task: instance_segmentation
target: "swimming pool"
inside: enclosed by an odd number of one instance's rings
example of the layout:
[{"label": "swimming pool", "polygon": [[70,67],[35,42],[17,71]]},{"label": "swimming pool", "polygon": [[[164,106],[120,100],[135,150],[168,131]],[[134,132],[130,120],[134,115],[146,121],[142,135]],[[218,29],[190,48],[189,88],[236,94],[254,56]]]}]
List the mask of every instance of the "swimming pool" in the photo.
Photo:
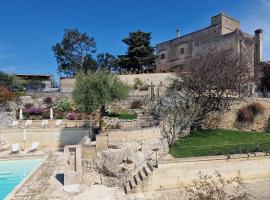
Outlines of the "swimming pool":
[{"label": "swimming pool", "polygon": [[23,159],[21,160],[8,160],[0,161],[0,200],[1,200],[5,199],[12,190],[23,181],[26,177],[30,175],[31,172],[39,166],[44,159]]}]

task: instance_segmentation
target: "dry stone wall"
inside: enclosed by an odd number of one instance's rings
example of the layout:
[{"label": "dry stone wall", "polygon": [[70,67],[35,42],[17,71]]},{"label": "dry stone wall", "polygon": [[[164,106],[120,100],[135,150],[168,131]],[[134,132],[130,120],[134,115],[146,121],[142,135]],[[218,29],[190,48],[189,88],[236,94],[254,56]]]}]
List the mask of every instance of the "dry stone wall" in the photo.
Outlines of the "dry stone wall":
[{"label": "dry stone wall", "polygon": [[234,130],[240,129],[238,125],[237,127],[237,116],[239,109],[240,109],[252,103],[257,102],[255,103],[260,103],[265,109],[264,113],[257,116],[255,118],[254,122],[252,123],[247,124],[243,127],[241,127],[242,130],[251,131],[270,131],[270,99],[268,98],[247,98],[247,99],[234,103],[229,110],[223,113],[212,113],[208,120],[207,119],[206,127],[209,128],[235,129]]},{"label": "dry stone wall", "polygon": [[[134,80],[135,78],[139,78],[141,80],[146,84],[163,85],[165,86],[169,84],[171,80],[176,78],[176,75],[173,73],[151,73],[147,74],[134,74],[118,75],[121,81],[131,86],[134,84]],[[69,93],[73,91],[75,86],[75,79],[73,78],[62,78],[64,79],[60,79],[60,91],[63,93]]]}]

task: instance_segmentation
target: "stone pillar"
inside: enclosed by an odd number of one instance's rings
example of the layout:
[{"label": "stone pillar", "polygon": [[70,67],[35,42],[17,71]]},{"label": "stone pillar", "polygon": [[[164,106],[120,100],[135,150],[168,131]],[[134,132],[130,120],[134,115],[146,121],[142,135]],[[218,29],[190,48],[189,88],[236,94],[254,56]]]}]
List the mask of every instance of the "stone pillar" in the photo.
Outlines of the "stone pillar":
[{"label": "stone pillar", "polygon": [[81,145],[66,145],[64,148],[64,191],[67,192],[72,193],[76,193],[80,191],[80,186],[82,179],[82,169],[81,150]]},{"label": "stone pillar", "polygon": [[263,54],[262,41],[262,29],[258,29],[256,30],[255,31],[255,52],[254,50],[255,62],[256,64],[262,62],[263,58]]}]

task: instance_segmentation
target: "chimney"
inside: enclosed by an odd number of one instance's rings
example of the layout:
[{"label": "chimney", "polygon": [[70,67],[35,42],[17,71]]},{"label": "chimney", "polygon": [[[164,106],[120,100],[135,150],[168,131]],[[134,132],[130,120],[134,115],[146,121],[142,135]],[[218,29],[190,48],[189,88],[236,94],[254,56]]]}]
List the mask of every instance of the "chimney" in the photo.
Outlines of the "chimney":
[{"label": "chimney", "polygon": [[258,29],[256,30],[255,31],[255,52],[254,50],[255,56],[255,62],[258,63],[262,62],[263,58],[262,41],[262,29]]},{"label": "chimney", "polygon": [[178,28],[176,31],[176,38],[180,37],[180,32]]}]

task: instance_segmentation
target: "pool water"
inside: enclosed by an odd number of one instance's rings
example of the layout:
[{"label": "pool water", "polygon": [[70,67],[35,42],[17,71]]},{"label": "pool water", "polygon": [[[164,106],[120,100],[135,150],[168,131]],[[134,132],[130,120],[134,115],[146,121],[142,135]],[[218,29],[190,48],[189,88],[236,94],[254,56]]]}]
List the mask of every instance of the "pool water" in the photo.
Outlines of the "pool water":
[{"label": "pool water", "polygon": [[20,160],[16,160],[0,161],[0,200],[1,200],[5,199],[12,190],[19,184],[28,176],[29,176],[32,171],[38,167],[43,160],[44,159],[24,159]]}]

